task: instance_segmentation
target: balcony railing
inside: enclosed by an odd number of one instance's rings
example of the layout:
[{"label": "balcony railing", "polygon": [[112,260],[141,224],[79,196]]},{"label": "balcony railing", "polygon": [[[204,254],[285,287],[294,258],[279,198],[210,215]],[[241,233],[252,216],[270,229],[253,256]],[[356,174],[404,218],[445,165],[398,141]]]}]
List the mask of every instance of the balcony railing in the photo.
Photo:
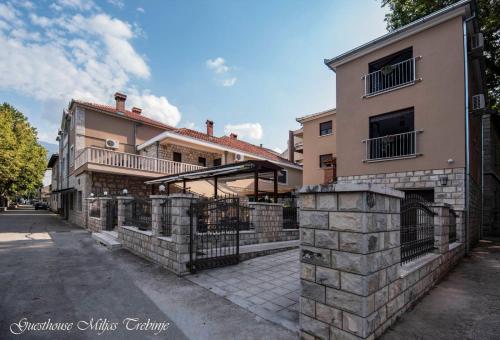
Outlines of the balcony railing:
[{"label": "balcony railing", "polygon": [[423,131],[421,130],[408,132],[363,140],[365,144],[365,161],[377,161],[393,159],[416,157],[418,155],[418,150],[417,135]]},{"label": "balcony railing", "polygon": [[164,174],[176,174],[196,170],[204,167],[201,166],[161,159],[132,154],[93,147],[88,147],[83,150],[81,154],[76,157],[75,162],[75,170],[87,163],[102,165],[113,167],[152,172]]},{"label": "balcony railing", "polygon": [[372,96],[401,87],[407,86],[413,84],[417,81],[416,74],[416,61],[422,57],[416,57],[391,65],[384,66],[381,69],[363,76],[364,82],[364,97]]}]

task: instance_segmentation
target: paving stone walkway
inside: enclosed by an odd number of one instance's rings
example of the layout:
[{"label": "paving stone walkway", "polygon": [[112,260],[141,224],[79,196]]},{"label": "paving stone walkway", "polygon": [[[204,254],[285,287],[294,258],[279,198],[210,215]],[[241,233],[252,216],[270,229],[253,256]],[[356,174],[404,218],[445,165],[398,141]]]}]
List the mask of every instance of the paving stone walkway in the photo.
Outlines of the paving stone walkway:
[{"label": "paving stone walkway", "polygon": [[300,287],[299,269],[299,249],[287,251],[256,258],[242,262],[237,265],[203,271],[197,274],[188,276],[186,278],[218,295],[223,296],[234,303],[252,312],[265,319],[276,323],[292,331],[298,331],[298,322]]}]

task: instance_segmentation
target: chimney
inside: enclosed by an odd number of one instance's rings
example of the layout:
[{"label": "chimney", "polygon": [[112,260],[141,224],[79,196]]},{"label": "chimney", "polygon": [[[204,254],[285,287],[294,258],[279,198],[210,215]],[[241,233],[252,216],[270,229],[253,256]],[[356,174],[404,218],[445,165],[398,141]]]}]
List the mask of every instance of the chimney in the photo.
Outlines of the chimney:
[{"label": "chimney", "polygon": [[208,120],[206,121],[207,135],[209,136],[213,136],[213,130],[214,122],[212,120]]},{"label": "chimney", "polygon": [[295,154],[294,132],[290,130],[289,132],[288,147],[288,160],[292,162],[295,162],[295,158],[294,160]]},{"label": "chimney", "polygon": [[125,112],[125,102],[127,97],[126,95],[119,92],[116,92],[114,96],[116,103],[116,110],[120,112]]},{"label": "chimney", "polygon": [[230,138],[235,139],[237,139],[238,135],[234,133],[231,133],[230,136]]},{"label": "chimney", "polygon": [[140,115],[142,111],[142,109],[137,107],[133,107],[132,110],[133,113]]}]

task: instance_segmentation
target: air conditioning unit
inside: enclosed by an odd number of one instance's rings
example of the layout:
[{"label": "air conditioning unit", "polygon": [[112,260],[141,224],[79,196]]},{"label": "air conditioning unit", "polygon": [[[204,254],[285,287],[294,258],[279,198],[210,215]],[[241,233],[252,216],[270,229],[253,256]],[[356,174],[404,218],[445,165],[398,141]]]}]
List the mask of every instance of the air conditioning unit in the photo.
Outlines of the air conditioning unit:
[{"label": "air conditioning unit", "polygon": [[480,49],[484,47],[484,37],[482,33],[476,33],[478,34],[474,34],[471,38],[471,49]]},{"label": "air conditioning unit", "polygon": [[485,99],[484,94],[478,94],[473,96],[472,97],[472,110],[476,110],[485,108]]},{"label": "air conditioning unit", "polygon": [[244,160],[244,155],[242,154],[239,153],[235,154],[235,161],[238,161],[239,162]]},{"label": "air conditioning unit", "polygon": [[115,140],[111,139],[106,139],[105,144],[107,149],[108,148],[113,149],[117,149],[119,146],[119,142]]}]

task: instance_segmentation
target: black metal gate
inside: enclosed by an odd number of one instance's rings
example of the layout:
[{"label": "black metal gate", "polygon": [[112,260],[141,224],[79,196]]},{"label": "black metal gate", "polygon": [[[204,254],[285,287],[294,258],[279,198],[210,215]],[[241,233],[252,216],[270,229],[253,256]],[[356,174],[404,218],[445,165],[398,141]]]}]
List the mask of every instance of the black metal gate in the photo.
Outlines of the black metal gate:
[{"label": "black metal gate", "polygon": [[106,230],[110,231],[114,230],[117,225],[118,207],[117,200],[113,198],[114,199],[107,200],[106,213]]},{"label": "black metal gate", "polygon": [[193,273],[198,270],[236,264],[239,262],[239,235],[240,229],[249,223],[245,220],[249,214],[242,213],[242,209],[248,208],[240,205],[239,198],[234,196],[221,197],[208,199],[200,199],[192,202],[190,209],[190,216],[191,220],[190,227],[190,271]]},{"label": "black metal gate", "polygon": [[435,213],[430,209],[430,203],[418,195],[407,193],[401,203],[401,262],[404,263],[412,260],[426,253],[432,252],[434,248],[434,217]]}]

